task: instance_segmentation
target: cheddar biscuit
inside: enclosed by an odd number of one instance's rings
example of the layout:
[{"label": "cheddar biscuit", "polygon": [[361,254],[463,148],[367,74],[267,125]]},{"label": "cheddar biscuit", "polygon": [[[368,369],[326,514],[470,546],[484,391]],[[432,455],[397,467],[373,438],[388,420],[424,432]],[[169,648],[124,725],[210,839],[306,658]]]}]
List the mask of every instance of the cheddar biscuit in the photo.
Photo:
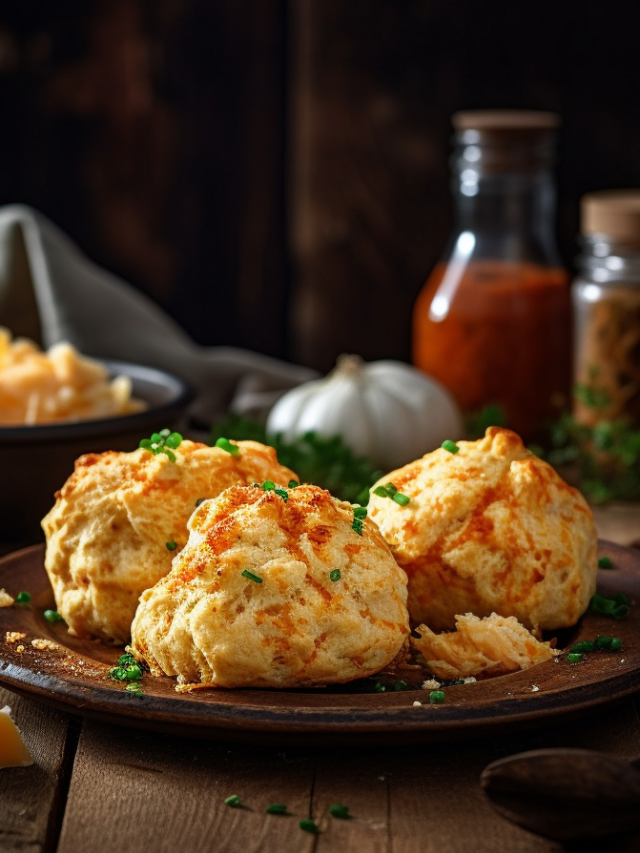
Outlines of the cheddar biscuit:
[{"label": "cheddar biscuit", "polygon": [[200,506],[189,521],[190,539],[165,578],[143,594],[132,627],[132,650],[150,666],[151,673],[179,676],[181,682],[220,687],[311,687],[353,680],[379,671],[397,655],[407,639],[406,577],[393,558],[375,523],[367,519],[354,527],[354,506],[336,499],[318,486],[306,485],[277,492],[256,486],[235,486]]},{"label": "cheddar biscuit", "polygon": [[162,452],[156,455],[142,448],[130,453],[110,452],[86,455],[77,460],[74,472],[56,496],[55,505],[41,523],[47,539],[45,564],[54,592],[57,608],[67,623],[72,634],[124,643],[130,637],[130,627],[141,593],[169,572],[173,558],[188,540],[187,523],[199,500],[215,497],[232,484],[269,480],[286,485],[296,474],[279,464],[274,449],[252,441],[238,441],[239,453],[234,455],[222,449],[185,440],[174,450],[175,462]]},{"label": "cheddar biscuit", "polygon": [[482,440],[457,442],[457,453],[440,448],[382,478],[380,484],[391,484],[410,499],[403,507],[392,499],[373,494],[368,508],[409,581],[409,610],[413,621],[426,623],[434,632],[454,628],[456,614],[472,613],[482,618],[494,612],[505,617],[514,616],[528,628],[554,630],[574,624],[586,609],[595,590],[597,569],[597,535],[591,511],[582,495],[562,480],[555,470],[526,449],[518,435],[508,430],[491,426]]}]

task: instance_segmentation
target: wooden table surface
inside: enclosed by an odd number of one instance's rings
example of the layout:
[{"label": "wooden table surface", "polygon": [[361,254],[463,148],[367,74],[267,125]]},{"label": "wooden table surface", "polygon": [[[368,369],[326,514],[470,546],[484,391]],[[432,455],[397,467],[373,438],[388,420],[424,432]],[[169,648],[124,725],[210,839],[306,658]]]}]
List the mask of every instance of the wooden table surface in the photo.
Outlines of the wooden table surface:
[{"label": "wooden table surface", "polygon": [[[503,820],[493,810],[479,786],[480,772],[495,759],[526,750],[557,746],[597,749],[626,759],[640,754],[640,696],[579,718],[516,733],[446,743],[391,747],[372,744],[369,748],[319,747],[289,747],[277,741],[264,746],[199,740],[160,734],[82,719],[0,689],[0,705],[8,704],[36,763],[32,767],[0,769],[0,853],[125,853],[148,850],[152,853],[258,853],[322,853],[326,851],[365,853],[493,853],[497,851],[555,853],[566,850],[634,851],[640,850],[640,834],[570,847],[542,839]],[[637,512],[619,532],[618,541],[629,545],[640,529]],[[332,818],[328,807],[335,802],[349,806],[350,820]],[[299,828],[299,820],[311,817],[318,823],[319,835],[312,835]],[[266,808],[273,803],[287,804],[288,816],[266,815]],[[243,807],[231,809],[223,800],[238,793]]]}]

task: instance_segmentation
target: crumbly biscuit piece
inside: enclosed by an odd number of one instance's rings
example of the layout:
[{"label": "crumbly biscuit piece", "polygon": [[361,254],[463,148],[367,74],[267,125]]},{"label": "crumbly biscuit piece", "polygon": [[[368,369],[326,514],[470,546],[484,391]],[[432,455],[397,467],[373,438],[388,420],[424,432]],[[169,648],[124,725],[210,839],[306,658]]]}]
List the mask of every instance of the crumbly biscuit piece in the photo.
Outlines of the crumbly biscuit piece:
[{"label": "crumbly biscuit piece", "polygon": [[456,614],[471,612],[480,617],[494,613],[515,617],[527,627],[553,630],[574,624],[586,609],[595,590],[597,569],[597,534],[591,510],[582,495],[560,478],[556,471],[525,448],[520,438],[511,431],[492,426],[483,438],[475,442],[459,441],[457,454],[441,448],[379,480],[381,484],[391,482],[411,500],[404,506],[372,493],[369,511],[409,579],[409,610],[413,621],[427,623],[435,632],[454,628]]},{"label": "crumbly biscuit piece", "polygon": [[174,562],[171,573],[143,595],[132,627],[132,651],[148,663],[152,673],[179,676],[179,681],[219,687],[310,687],[353,680],[375,673],[392,661],[407,639],[406,577],[393,558],[376,525],[366,518],[360,536],[353,528],[353,505],[337,500],[317,486],[305,485],[286,491],[286,501],[282,495],[256,487],[232,487],[214,500],[203,504],[190,519],[190,541]]},{"label": "crumbly biscuit piece", "polygon": [[[57,608],[73,634],[85,637],[94,636],[120,643],[127,641],[140,594],[169,572],[173,558],[188,539],[187,522],[198,500],[215,497],[232,484],[269,480],[285,485],[296,474],[279,464],[274,449],[252,441],[239,441],[240,454],[233,455],[221,449],[185,440],[175,451],[175,463],[162,453],[155,455],[143,448],[129,453],[110,452],[85,455],[76,462],[75,471],[57,494],[55,505],[42,522],[47,541],[45,564],[54,592]],[[175,542],[178,549],[170,551],[166,542]]]},{"label": "crumbly biscuit piece", "polygon": [[433,674],[440,679],[453,679],[479,675],[483,673],[495,675],[516,671],[553,658],[556,653],[549,642],[541,642],[513,617],[502,617],[494,613],[482,619],[470,613],[456,616],[456,631],[436,634],[423,624],[415,630],[422,638],[412,637],[412,642],[422,655]]}]

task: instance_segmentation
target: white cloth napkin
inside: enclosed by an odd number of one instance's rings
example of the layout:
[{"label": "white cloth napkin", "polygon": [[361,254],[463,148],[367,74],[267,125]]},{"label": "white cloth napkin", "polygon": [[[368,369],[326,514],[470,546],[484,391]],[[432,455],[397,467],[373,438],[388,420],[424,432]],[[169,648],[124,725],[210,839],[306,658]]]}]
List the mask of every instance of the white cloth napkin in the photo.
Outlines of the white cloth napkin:
[{"label": "white cloth napkin", "polygon": [[14,335],[27,336],[41,342],[45,348],[61,341],[68,341],[84,354],[97,358],[112,358],[161,368],[181,376],[199,392],[190,414],[201,424],[208,424],[227,409],[243,414],[262,416],[284,391],[316,376],[312,370],[239,348],[199,346],[156,304],[122,280],[93,264],[69,238],[40,213],[22,204],[0,207],[0,324],[9,328]]}]

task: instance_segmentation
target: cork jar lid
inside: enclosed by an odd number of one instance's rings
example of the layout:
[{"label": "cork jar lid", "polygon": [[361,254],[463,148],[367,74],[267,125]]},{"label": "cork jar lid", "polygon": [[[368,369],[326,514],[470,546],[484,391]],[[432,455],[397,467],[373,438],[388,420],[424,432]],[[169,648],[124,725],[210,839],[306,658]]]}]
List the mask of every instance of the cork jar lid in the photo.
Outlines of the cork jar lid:
[{"label": "cork jar lid", "polygon": [[590,235],[601,234],[623,243],[636,245],[640,245],[640,189],[622,189],[591,192],[581,198],[581,227],[584,234]]},{"label": "cork jar lid", "polygon": [[488,110],[479,109],[475,110],[465,110],[454,113],[452,117],[452,124],[457,131],[473,130],[488,133],[512,133],[535,134],[554,130],[560,125],[560,116],[555,112],[532,110]]},{"label": "cork jar lid", "polygon": [[464,110],[453,114],[452,123],[455,129],[455,140],[461,153],[457,161],[459,169],[472,168],[483,173],[530,172],[551,166],[554,158],[555,131],[560,123],[559,115],[552,112],[528,110]]}]

